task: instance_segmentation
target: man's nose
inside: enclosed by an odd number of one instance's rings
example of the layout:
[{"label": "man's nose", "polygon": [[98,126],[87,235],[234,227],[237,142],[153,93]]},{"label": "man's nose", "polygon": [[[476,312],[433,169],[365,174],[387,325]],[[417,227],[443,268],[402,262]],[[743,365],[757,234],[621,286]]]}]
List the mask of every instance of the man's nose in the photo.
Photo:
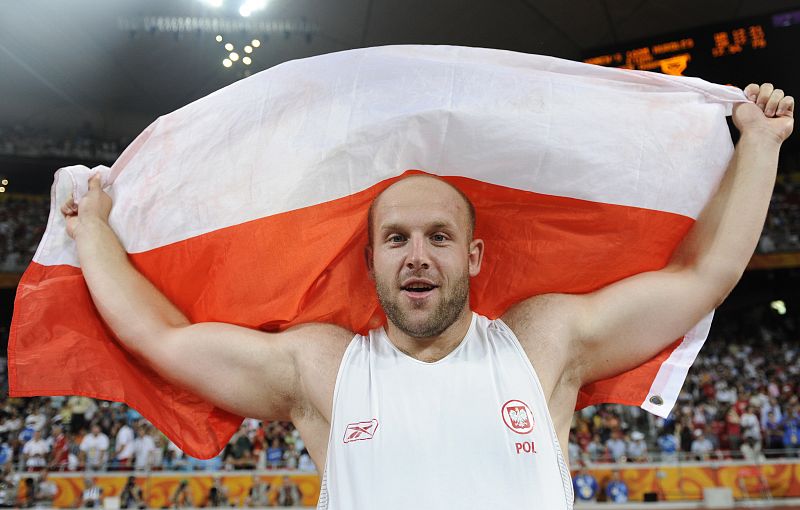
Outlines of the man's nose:
[{"label": "man's nose", "polygon": [[425,239],[421,237],[412,237],[409,243],[409,251],[406,264],[408,269],[425,269],[429,268],[429,258],[428,247]]}]

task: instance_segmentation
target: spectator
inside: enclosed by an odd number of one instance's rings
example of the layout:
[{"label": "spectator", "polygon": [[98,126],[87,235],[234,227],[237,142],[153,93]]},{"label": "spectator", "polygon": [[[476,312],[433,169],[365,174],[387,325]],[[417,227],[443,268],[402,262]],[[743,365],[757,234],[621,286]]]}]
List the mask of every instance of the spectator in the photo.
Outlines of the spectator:
[{"label": "spectator", "polygon": [[70,446],[68,437],[64,434],[63,429],[60,425],[54,425],[51,432],[52,446],[48,464],[50,469],[63,471],[68,468],[69,454],[69,448]]},{"label": "spectator", "polygon": [[781,452],[780,452],[784,447],[784,442],[783,425],[772,410],[767,413],[767,418],[764,424],[764,428],[766,435],[766,448],[769,452],[767,456],[774,457],[780,456]]},{"label": "spectator", "polygon": [[227,489],[223,486],[219,477],[215,476],[213,479],[207,498],[206,504],[203,506],[216,508],[219,507],[227,506],[228,502],[228,496]]},{"label": "spectator", "polygon": [[694,433],[695,434],[695,438],[691,446],[691,452],[696,460],[708,460],[714,449],[713,443],[709,439],[702,429],[696,429]]},{"label": "spectator", "polygon": [[751,438],[760,445],[762,441],[761,426],[759,419],[758,419],[752,406],[748,406],[745,411],[741,416],[741,420],[742,434],[744,439]]},{"label": "spectator", "polygon": [[36,484],[34,500],[37,507],[42,507],[53,508],[53,502],[58,492],[58,487],[48,476],[48,471],[44,470],[41,474],[38,483]]},{"label": "spectator", "polygon": [[301,503],[302,495],[298,486],[287,476],[282,477],[282,484],[279,489],[278,496],[278,505],[284,507],[299,506]]},{"label": "spectator", "polygon": [[86,478],[84,488],[79,499],[77,506],[80,508],[102,508],[102,489],[96,486],[92,478]]},{"label": "spectator", "polygon": [[662,461],[669,462],[675,462],[678,458],[678,447],[679,443],[674,431],[667,428],[665,428],[659,436],[657,441],[661,454]]},{"label": "spectator", "polygon": [[275,469],[281,467],[283,459],[283,449],[280,444],[280,440],[276,438],[272,440],[272,442],[266,453],[266,461],[267,467],[271,469]]},{"label": "spectator", "polygon": [[47,459],[50,449],[48,442],[42,439],[40,430],[35,430],[32,438],[24,446],[22,451],[25,464],[28,471],[34,471],[44,468],[47,464]]},{"label": "spectator", "polygon": [[796,407],[789,417],[788,415],[783,423],[782,447],[792,450],[792,456],[797,456],[797,449],[800,448],[800,416],[798,416],[798,410]]},{"label": "spectator", "polygon": [[601,441],[600,434],[594,434],[591,440],[587,446],[587,452],[591,460],[596,462],[606,460],[607,455],[607,451],[605,446]]},{"label": "spectator", "polygon": [[108,436],[101,431],[99,424],[95,423],[91,425],[91,433],[86,435],[80,443],[80,450],[82,454],[82,462],[86,470],[100,470],[105,466],[107,459],[109,447],[109,441]]},{"label": "spectator", "polygon": [[290,470],[296,470],[298,467],[300,453],[295,449],[295,444],[290,442],[287,446],[284,452],[282,460],[284,468]]},{"label": "spectator", "polygon": [[252,453],[252,444],[248,436],[246,425],[242,424],[239,429],[230,440],[228,444],[228,452],[225,459],[226,465],[230,465],[235,469],[251,469],[255,467],[255,460]]},{"label": "spectator", "polygon": [[142,489],[136,484],[136,478],[133,476],[129,476],[125,485],[120,494],[120,508],[125,509],[136,508],[140,510],[146,508],[146,502],[145,502]]},{"label": "spectator", "polygon": [[134,453],[134,431],[128,424],[123,422],[118,429],[115,440],[115,451],[114,462],[116,468],[123,469],[130,469]]},{"label": "spectator", "polygon": [[627,445],[627,453],[628,461],[633,462],[648,462],[648,448],[646,443],[644,434],[639,431],[633,431],[631,434],[631,440]]},{"label": "spectator", "polygon": [[725,432],[726,432],[728,447],[731,450],[738,450],[741,443],[741,432],[740,417],[733,405],[728,410],[725,417],[726,427]]},{"label": "spectator", "polygon": [[625,462],[626,458],[627,444],[620,429],[615,429],[612,433],[611,438],[606,443],[606,448],[614,462]]},{"label": "spectator", "polygon": [[271,485],[266,481],[254,474],[252,484],[249,490],[246,502],[246,506],[251,507],[262,507],[271,506]]},{"label": "spectator", "polygon": [[313,462],[306,448],[302,450],[304,451],[301,452],[298,464],[298,470],[304,472],[312,472],[316,471],[316,467]]},{"label": "spectator", "polygon": [[765,460],[765,458],[761,450],[761,444],[751,437],[747,437],[742,445],[740,450],[744,460],[754,463],[759,463]]},{"label": "spectator", "polygon": [[172,498],[172,508],[190,508],[194,506],[193,501],[187,480],[181,480]]},{"label": "spectator", "polygon": [[150,470],[152,467],[158,465],[155,461],[156,451],[156,444],[152,437],[147,432],[147,427],[143,424],[139,424],[136,429],[136,437],[133,444],[134,468],[138,471]]}]

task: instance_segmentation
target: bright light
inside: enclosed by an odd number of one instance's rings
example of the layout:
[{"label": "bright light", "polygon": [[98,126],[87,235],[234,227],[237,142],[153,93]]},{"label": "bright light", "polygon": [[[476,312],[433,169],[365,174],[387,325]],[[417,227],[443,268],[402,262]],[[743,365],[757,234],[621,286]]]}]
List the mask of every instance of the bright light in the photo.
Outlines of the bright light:
[{"label": "bright light", "polygon": [[229,56],[230,60],[235,62],[239,60],[239,54],[235,52],[231,52]]},{"label": "bright light", "polygon": [[227,68],[230,68],[232,65],[232,61],[226,58],[226,59],[223,60],[223,66]]},{"label": "bright light", "polygon": [[221,7],[223,3],[223,0],[206,0],[206,3],[210,6],[216,8]]},{"label": "bright light", "polygon": [[261,44],[259,40],[257,39],[253,39],[251,43],[254,48],[258,48],[260,45]]},{"label": "bright light", "polygon": [[251,58],[247,56],[246,56],[242,58],[242,62],[246,65],[250,65],[252,62]]},{"label": "bright light", "polygon": [[231,43],[226,43],[224,47],[225,47],[226,50],[230,52],[231,51],[234,49],[234,45]]},{"label": "bright light", "polygon": [[3,179],[1,183],[2,183],[3,186],[8,185],[8,181],[7,179]]},{"label": "bright light", "polygon": [[250,45],[244,47],[244,52],[249,54],[252,53],[253,49]]},{"label": "bright light", "polygon": [[217,35],[215,38],[217,42],[222,42],[223,38],[222,35]]},{"label": "bright light", "polygon": [[774,310],[780,315],[785,315],[786,313],[786,306],[783,300],[775,300],[770,303],[770,307]]},{"label": "bright light", "polygon": [[0,193],[1,193],[6,191],[5,187],[0,186]]},{"label": "bright light", "polygon": [[245,4],[240,7],[239,12],[241,16],[245,17],[249,17],[251,14],[251,10],[248,4]]}]

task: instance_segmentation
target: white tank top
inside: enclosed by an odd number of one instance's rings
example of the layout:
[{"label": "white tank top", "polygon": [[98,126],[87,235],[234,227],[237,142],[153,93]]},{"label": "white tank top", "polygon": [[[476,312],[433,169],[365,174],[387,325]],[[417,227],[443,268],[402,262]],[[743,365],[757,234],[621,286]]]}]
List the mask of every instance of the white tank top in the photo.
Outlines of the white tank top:
[{"label": "white tank top", "polygon": [[326,464],[317,508],[327,510],[392,510],[520,508],[550,510],[573,509],[572,485],[537,375],[513,332],[502,322],[474,314],[466,338],[446,357],[434,363],[421,362],[401,352],[391,343],[383,328],[371,331],[368,336],[356,335],[346,350],[337,375]]}]

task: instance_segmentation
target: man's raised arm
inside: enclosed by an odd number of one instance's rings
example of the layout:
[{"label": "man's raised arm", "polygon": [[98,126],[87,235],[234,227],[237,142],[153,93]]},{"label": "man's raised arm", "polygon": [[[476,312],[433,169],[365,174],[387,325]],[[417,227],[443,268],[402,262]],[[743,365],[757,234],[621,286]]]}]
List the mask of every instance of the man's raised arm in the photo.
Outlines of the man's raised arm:
[{"label": "man's raised arm", "polygon": [[584,383],[615,375],[639,365],[682,336],[723,301],[741,277],[756,247],[765,219],[775,180],[780,146],[792,132],[794,100],[769,84],[751,84],[744,91],[753,102],[734,106],[733,120],[741,135],[730,164],[716,194],[703,210],[665,268],[624,279],[588,295],[564,297],[565,304],[573,313],[570,348],[575,364],[577,379]]},{"label": "man's raised arm", "polygon": [[98,174],[90,180],[88,194],[76,205],[72,200],[62,207],[69,235],[76,241],[81,267],[93,300],[102,317],[128,351],[144,360],[162,376],[202,396],[218,406],[240,415],[264,419],[290,419],[292,410],[303,397],[295,354],[309,337],[331,336],[333,326],[315,325],[303,326],[278,334],[270,334],[231,325],[218,323],[193,324],[162,294],[130,264],[127,254],[109,225],[108,218],[112,206],[110,197],[101,190],[100,179]]}]

